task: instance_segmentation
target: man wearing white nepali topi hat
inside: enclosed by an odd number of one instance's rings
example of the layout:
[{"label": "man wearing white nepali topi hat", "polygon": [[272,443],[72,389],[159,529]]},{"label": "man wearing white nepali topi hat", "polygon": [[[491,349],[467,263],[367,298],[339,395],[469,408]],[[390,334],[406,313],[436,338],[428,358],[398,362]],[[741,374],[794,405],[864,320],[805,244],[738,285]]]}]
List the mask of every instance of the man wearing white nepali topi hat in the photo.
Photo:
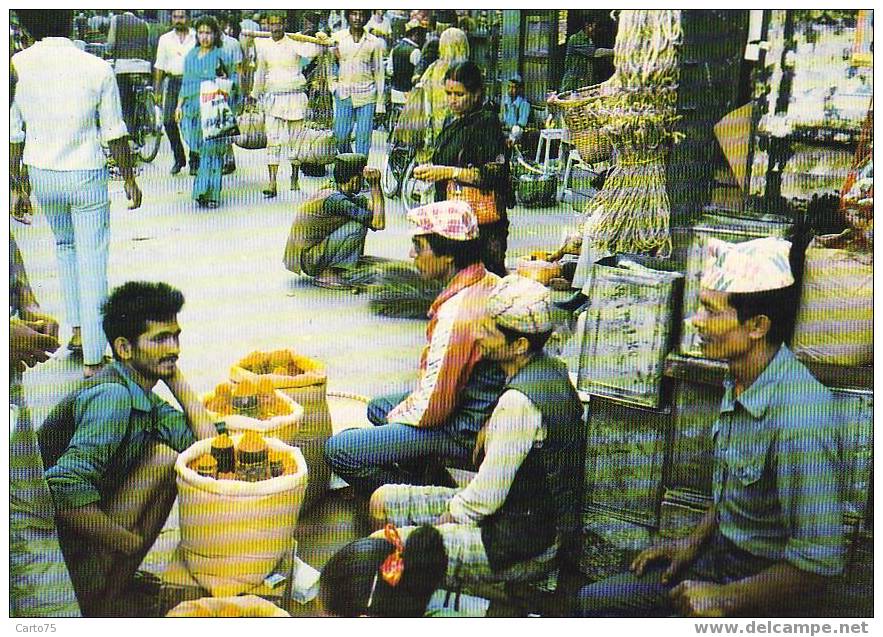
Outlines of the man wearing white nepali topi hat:
[{"label": "man wearing white nepali topi hat", "polygon": [[344,431],[330,438],[325,447],[326,458],[334,471],[366,497],[384,483],[423,483],[440,479],[427,470],[439,462],[469,466],[476,435],[490,414],[503,389],[504,375],[497,363],[483,360],[476,329],[485,313],[488,294],[499,279],[481,264],[478,222],[468,203],[456,201],[440,201],[410,210],[407,217],[412,227],[412,258],[423,279],[438,281],[446,285],[430,307],[427,341],[419,362],[417,386],[413,391],[376,397],[369,405],[368,417],[377,427]]},{"label": "man wearing white nepali topi hat", "polygon": [[710,238],[700,289],[700,311],[691,319],[700,336],[703,355],[729,363],[719,415],[711,430],[714,442],[713,503],[699,525],[683,539],[646,549],[633,561],[630,572],[586,586],[579,593],[582,616],[646,616],[650,615],[725,616],[804,612],[814,593],[823,590],[828,578],[842,573],[844,565],[840,457],[832,393],[812,376],[785,345],[796,314],[798,289],[790,264],[791,243],[780,238],[765,238],[734,244]]},{"label": "man wearing white nepali topi hat", "polygon": [[442,536],[448,553],[447,581],[458,584],[518,580],[518,573],[533,573],[557,559],[559,564],[578,564],[579,528],[585,440],[581,402],[569,378],[565,364],[542,351],[552,331],[550,291],[536,281],[511,274],[499,282],[487,298],[488,313],[481,321],[479,344],[486,358],[498,362],[507,376],[507,385],[477,440],[473,457],[479,472],[464,489],[433,486],[383,485],[371,496],[370,511],[377,527],[393,521],[404,537],[416,528],[415,524],[433,522]]}]

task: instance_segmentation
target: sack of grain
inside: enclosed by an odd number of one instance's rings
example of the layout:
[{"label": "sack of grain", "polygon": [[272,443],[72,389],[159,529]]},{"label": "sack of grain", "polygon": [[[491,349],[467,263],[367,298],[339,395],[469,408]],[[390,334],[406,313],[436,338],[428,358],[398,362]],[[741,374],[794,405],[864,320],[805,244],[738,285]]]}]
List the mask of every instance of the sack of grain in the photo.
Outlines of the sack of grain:
[{"label": "sack of grain", "polygon": [[275,352],[253,352],[230,368],[230,382],[238,383],[248,380],[255,382],[260,378],[269,378],[276,389],[295,401],[302,407],[303,413],[299,427],[293,435],[282,440],[287,443],[298,447],[302,450],[310,470],[311,478],[306,497],[305,508],[309,507],[327,490],[331,472],[324,459],[324,443],[332,434],[332,424],[326,395],[327,377],[324,364],[317,360],[300,354],[291,349],[282,349]]},{"label": "sack of grain", "polygon": [[204,597],[196,600],[184,601],[174,607],[167,613],[165,617],[201,617],[205,618],[214,617],[290,617],[291,615],[271,602],[255,595],[244,595],[219,598],[215,597]]},{"label": "sack of grain", "polygon": [[797,356],[806,361],[852,366],[873,364],[873,254],[833,247],[835,236],[813,238],[806,251],[801,300],[792,340],[792,349]]},{"label": "sack of grain", "polygon": [[[194,580],[216,597],[237,595],[259,585],[289,549],[303,501],[308,479],[307,465],[300,450],[273,438],[266,438],[268,449],[289,454],[296,463],[296,472],[257,482],[246,482],[235,480],[219,480],[198,474],[187,465],[211,450],[212,439],[199,440],[180,454],[176,463],[181,540],[179,549]],[[234,445],[238,445],[243,436],[232,436]]]}]

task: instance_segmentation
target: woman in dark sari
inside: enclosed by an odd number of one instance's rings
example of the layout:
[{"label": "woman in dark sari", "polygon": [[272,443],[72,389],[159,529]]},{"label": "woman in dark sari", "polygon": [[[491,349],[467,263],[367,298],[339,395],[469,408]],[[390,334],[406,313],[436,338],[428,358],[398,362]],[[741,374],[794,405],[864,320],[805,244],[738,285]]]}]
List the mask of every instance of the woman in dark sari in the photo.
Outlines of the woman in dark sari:
[{"label": "woman in dark sari", "polygon": [[508,150],[500,121],[495,109],[484,102],[484,84],[480,69],[474,62],[466,61],[451,66],[445,77],[445,88],[450,113],[436,140],[431,163],[415,167],[414,178],[435,183],[435,201],[457,198],[468,200],[479,218],[482,260],[487,269],[501,276],[506,275],[505,260],[509,225],[506,210],[513,203],[509,172]]}]

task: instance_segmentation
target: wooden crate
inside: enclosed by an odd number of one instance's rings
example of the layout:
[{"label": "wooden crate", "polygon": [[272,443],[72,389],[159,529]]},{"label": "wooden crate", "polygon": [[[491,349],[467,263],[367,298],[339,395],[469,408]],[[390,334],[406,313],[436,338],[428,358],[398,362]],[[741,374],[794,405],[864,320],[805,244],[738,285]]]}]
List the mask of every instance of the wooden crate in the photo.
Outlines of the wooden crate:
[{"label": "wooden crate", "polygon": [[586,459],[586,511],[604,513],[620,519],[650,526],[658,525],[658,511],[662,490],[663,471],[667,434],[670,428],[670,412],[632,406],[599,396],[591,397]]},{"label": "wooden crate", "polygon": [[674,337],[683,275],[677,272],[670,272],[643,267],[636,269],[621,267],[626,258],[610,257],[594,265],[578,374],[578,388],[593,394],[619,399],[641,406],[656,408],[662,403],[662,384],[664,361]]}]

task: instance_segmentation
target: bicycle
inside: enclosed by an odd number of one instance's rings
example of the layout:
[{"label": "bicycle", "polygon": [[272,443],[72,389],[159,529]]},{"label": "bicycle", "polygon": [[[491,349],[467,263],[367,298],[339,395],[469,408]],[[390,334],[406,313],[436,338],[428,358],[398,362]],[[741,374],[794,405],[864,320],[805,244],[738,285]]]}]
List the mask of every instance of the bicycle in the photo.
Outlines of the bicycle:
[{"label": "bicycle", "polygon": [[399,141],[399,137],[396,133],[396,128],[398,124],[398,116],[403,105],[393,105],[390,110],[390,117],[394,123],[390,128],[389,138],[391,146],[387,154],[387,160],[381,178],[381,188],[385,196],[391,198],[399,194],[410,165],[413,163],[417,150],[414,144]]},{"label": "bicycle", "polygon": [[159,106],[152,86],[149,81],[149,76],[144,76],[140,84],[135,87],[135,104],[133,120],[133,128],[130,135],[136,147],[136,154],[144,162],[152,162],[157,155],[163,132],[163,128],[158,116]]}]

